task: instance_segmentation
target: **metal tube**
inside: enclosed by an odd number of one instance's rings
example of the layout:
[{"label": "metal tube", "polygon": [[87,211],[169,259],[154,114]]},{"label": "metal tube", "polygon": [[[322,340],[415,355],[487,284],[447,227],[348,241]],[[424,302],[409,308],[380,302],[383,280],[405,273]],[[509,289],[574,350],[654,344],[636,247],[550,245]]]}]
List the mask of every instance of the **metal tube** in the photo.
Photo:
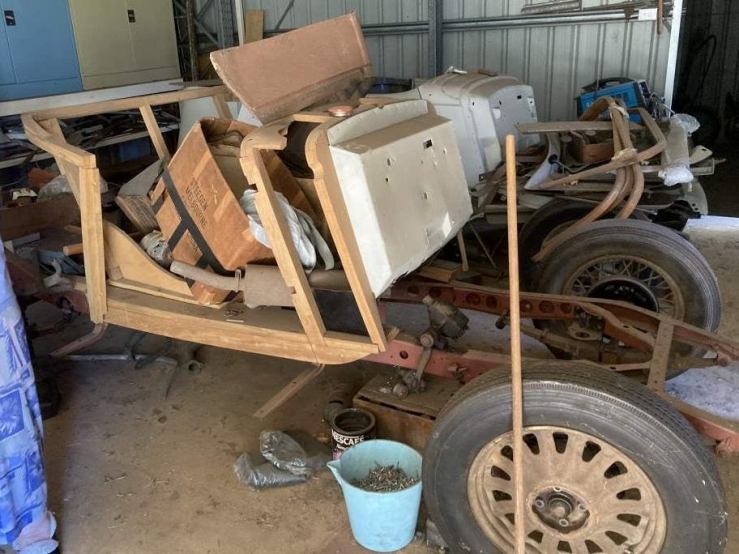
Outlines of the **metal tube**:
[{"label": "metal tube", "polygon": [[[516,16],[508,17],[444,20],[441,25],[442,32],[451,32],[469,30],[489,30],[536,26],[547,26],[566,25],[576,23],[603,23],[615,21],[625,21],[623,10],[605,10],[557,15],[551,14],[544,16]],[[425,34],[429,32],[429,21],[417,21],[415,22],[406,22],[364,25],[362,27],[363,34],[367,36],[384,35],[417,34]],[[270,36],[293,30],[289,29],[274,28],[269,30],[265,30],[265,36]]]},{"label": "metal tube", "polygon": [[429,16],[428,29],[429,57],[429,77],[434,77],[444,72],[443,63],[443,0],[428,0],[428,18]]}]

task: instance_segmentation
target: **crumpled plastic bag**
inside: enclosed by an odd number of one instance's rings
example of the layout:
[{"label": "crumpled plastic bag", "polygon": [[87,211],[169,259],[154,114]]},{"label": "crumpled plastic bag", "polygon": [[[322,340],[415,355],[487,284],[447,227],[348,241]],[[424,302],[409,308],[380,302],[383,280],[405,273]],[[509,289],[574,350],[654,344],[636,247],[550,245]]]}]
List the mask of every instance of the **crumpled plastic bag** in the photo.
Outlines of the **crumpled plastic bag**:
[{"label": "crumpled plastic bag", "polygon": [[[293,207],[281,193],[275,192],[277,199],[286,221],[292,239],[303,267],[309,270],[315,269],[317,259],[316,250],[320,256],[327,271],[334,268],[335,261],[330,249],[310,217],[302,211]],[[263,227],[255,203],[256,189],[246,189],[240,200],[240,205],[249,218],[250,230],[255,239],[266,247],[271,248],[271,244]]]},{"label": "crumpled plastic bag", "polygon": [[296,484],[305,482],[309,479],[309,475],[296,475],[289,472],[279,469],[259,455],[253,455],[244,453],[239,456],[234,465],[234,471],[239,481],[255,489],[271,488]]},{"label": "crumpled plastic bag", "polygon": [[680,125],[690,136],[694,133],[699,129],[701,125],[697,118],[689,114],[678,113],[673,115],[670,119],[670,123],[673,124]]},{"label": "crumpled plastic bag", "polygon": [[297,432],[290,435],[282,431],[263,431],[260,435],[260,455],[243,454],[239,457],[234,465],[234,470],[239,480],[252,488],[257,489],[285,486],[305,482],[315,473],[325,468],[325,464],[331,459],[328,449],[308,434]]}]

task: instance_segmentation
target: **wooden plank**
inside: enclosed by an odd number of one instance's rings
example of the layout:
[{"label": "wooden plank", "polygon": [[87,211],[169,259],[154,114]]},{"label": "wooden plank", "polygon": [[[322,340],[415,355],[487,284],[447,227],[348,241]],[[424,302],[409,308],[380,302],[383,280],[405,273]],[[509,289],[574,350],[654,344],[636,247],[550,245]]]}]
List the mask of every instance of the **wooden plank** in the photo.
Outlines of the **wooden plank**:
[{"label": "wooden plank", "polygon": [[226,86],[190,87],[175,91],[128,98],[117,99],[76,106],[71,106],[35,112],[31,115],[37,120],[56,118],[62,119],[80,117],[103,113],[137,109],[145,105],[151,106],[175,103],[182,101],[228,93]]},{"label": "wooden plank", "polygon": [[137,230],[145,234],[150,232],[158,227],[151,204],[146,196],[128,196],[119,194],[115,199],[116,204],[131,222]]},{"label": "wooden plank", "polygon": [[245,142],[241,152],[241,162],[243,170],[250,182],[256,184],[258,192],[255,199],[258,212],[270,242],[273,253],[285,283],[293,289],[293,302],[304,329],[312,343],[321,344],[326,331],[314,297],[298,256],[283,214],[278,204],[264,161],[259,151],[251,147]]},{"label": "wooden plank", "polygon": [[76,200],[72,195],[64,195],[51,200],[23,205],[14,207],[0,208],[0,234],[3,240],[11,240],[41,231],[48,228],[57,227],[61,228],[71,223],[79,222],[79,212]]},{"label": "wooden plank", "polygon": [[284,404],[322,373],[326,364],[317,364],[312,367],[308,368],[303,371],[259,408],[252,416],[262,419]]},{"label": "wooden plank", "polygon": [[425,375],[426,387],[424,391],[412,394],[403,400],[390,393],[383,392],[379,390],[388,386],[387,377],[379,374],[368,383],[354,396],[353,407],[366,409],[375,416],[377,437],[403,442],[422,452],[432,431],[435,419],[443,407],[462,386],[457,380],[429,375]]},{"label": "wooden plank", "polygon": [[62,250],[65,255],[69,256],[83,254],[83,243],[74,243],[76,244],[71,244],[63,246]]},{"label": "wooden plank", "polygon": [[669,364],[674,331],[674,325],[667,321],[661,321],[658,329],[650,364],[647,382],[647,386],[654,391],[660,392],[664,391],[665,379]]},{"label": "wooden plank", "polygon": [[[35,114],[23,114],[21,118],[26,136],[30,142],[53,155],[61,167],[62,162],[68,162],[73,165],[79,167],[87,167],[91,168],[96,167],[95,156],[79,148],[70,145],[64,140],[63,135],[59,136],[61,129],[57,132],[56,129],[59,123],[44,123],[50,127],[51,131],[47,130],[35,117]],[[45,121],[51,119],[55,119],[51,115],[38,120]]]},{"label": "wooden plank", "polygon": [[264,10],[246,10],[244,20],[245,29],[244,32],[244,43],[250,43],[264,38],[264,18],[265,14]]},{"label": "wooden plank", "polygon": [[441,282],[448,283],[456,279],[457,275],[463,270],[463,266],[460,263],[443,260],[434,260],[429,264],[422,266],[417,272],[418,275]]},{"label": "wooden plank", "polygon": [[325,217],[352,291],[371,340],[382,351],[387,350],[387,342],[377,306],[377,302],[372,292],[342,194],[329,152],[328,141],[326,131],[334,122],[326,122],[317,127],[309,136],[306,142],[306,157],[314,173],[314,183]]},{"label": "wooden plank", "polygon": [[90,311],[90,319],[95,323],[103,322],[106,311],[106,278],[104,252],[104,239],[102,221],[101,186],[101,179],[99,171],[95,168],[80,168],[79,173],[79,201],[85,264],[85,275],[87,291],[87,298]]},{"label": "wooden plank", "polygon": [[129,328],[207,345],[316,363],[339,364],[355,361],[377,352],[377,348],[366,339],[355,337],[351,341],[328,332],[324,345],[317,349],[307,337],[295,312],[278,308],[261,308],[257,310],[250,310],[240,304],[230,304],[220,309],[212,308],[154,296],[140,292],[109,287],[107,322]]},{"label": "wooden plank", "polygon": [[169,161],[171,156],[154,113],[150,105],[142,105],[139,109],[154,147],[160,159],[165,163]]},{"label": "wooden plank", "polygon": [[217,113],[219,118],[226,119],[234,119],[232,114],[223,96],[221,95],[214,95],[212,98]]}]

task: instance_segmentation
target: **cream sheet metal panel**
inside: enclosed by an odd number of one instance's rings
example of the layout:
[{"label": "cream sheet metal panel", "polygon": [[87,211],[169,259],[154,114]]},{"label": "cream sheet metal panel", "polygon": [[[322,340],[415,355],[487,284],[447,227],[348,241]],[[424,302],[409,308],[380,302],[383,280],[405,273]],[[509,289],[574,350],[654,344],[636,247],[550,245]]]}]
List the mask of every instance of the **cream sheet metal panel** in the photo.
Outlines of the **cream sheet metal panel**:
[{"label": "cream sheet metal panel", "polygon": [[392,104],[361,113],[335,125],[328,132],[330,151],[349,216],[373,293],[378,296],[399,277],[414,270],[458,232],[471,215],[472,209],[454,129],[451,122],[431,112],[426,101],[415,100]]}]

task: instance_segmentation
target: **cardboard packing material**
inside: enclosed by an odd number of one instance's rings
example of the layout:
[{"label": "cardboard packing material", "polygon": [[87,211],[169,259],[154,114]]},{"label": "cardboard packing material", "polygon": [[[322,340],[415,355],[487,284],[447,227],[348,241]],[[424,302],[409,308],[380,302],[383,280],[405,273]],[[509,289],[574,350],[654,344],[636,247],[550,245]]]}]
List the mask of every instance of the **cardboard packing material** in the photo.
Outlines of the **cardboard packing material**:
[{"label": "cardboard packing material", "polygon": [[358,19],[355,13],[346,15],[308,25],[284,34],[236,47],[215,51],[210,54],[213,66],[224,83],[256,118],[264,124],[299,111],[309,106],[359,97],[365,90],[361,89],[372,75],[371,64]]},{"label": "cardboard packing material", "polygon": [[[254,128],[241,122],[211,118],[206,118],[195,124],[177,151],[150,196],[156,220],[172,251],[174,259],[222,274],[230,274],[249,263],[274,263],[271,250],[256,241],[249,230],[249,220],[238,201],[249,184],[240,166],[239,151],[242,140]],[[294,177],[273,152],[263,152],[262,155],[274,188],[285,196],[292,205],[315,217],[313,212]],[[235,293],[214,289],[193,281],[187,281],[193,295],[202,304],[216,304],[232,299]]]}]

